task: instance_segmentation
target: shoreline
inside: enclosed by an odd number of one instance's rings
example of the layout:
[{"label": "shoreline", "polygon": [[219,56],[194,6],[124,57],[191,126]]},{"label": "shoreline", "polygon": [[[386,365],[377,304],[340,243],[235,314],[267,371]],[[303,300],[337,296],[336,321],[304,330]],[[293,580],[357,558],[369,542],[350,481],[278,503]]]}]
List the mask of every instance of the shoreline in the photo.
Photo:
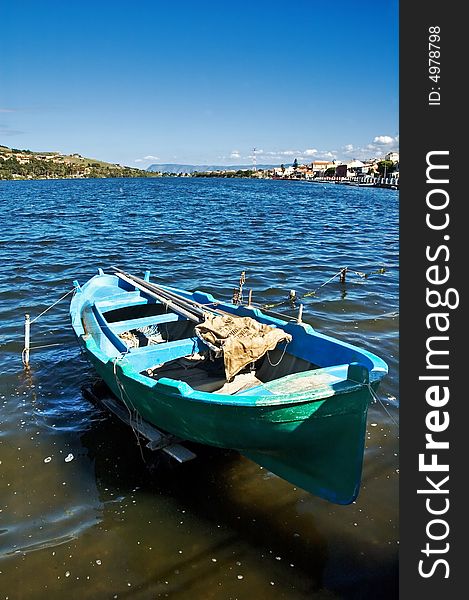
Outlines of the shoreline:
[{"label": "shoreline", "polygon": [[208,175],[154,174],[156,175],[120,175],[104,177],[23,177],[0,178],[0,182],[25,181],[60,181],[83,180],[101,180],[124,179],[210,179],[240,179],[272,181],[288,181],[302,183],[347,185],[351,187],[374,188],[390,189],[399,190],[399,180],[379,178],[376,182],[361,183],[357,180],[344,178],[339,180],[320,178],[308,179],[284,177],[274,177],[244,176]]}]

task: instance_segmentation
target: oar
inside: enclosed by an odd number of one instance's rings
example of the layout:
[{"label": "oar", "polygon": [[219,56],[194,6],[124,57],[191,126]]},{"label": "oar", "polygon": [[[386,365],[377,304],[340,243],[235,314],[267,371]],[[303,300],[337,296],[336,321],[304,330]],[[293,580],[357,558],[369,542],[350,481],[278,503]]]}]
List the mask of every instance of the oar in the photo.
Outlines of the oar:
[{"label": "oar", "polygon": [[199,323],[204,321],[203,314],[198,314],[199,311],[192,312],[177,304],[171,300],[151,290],[146,286],[141,285],[130,277],[123,273],[118,272],[116,275],[123,280],[144,292],[148,295],[158,300],[158,301],[172,309],[176,313],[187,318],[192,321]]},{"label": "oar", "polygon": [[121,271],[115,274],[120,277],[125,277],[128,282],[142,290],[156,294],[162,297],[164,302],[171,301],[184,309],[198,316],[203,320],[204,316],[204,311],[196,303],[190,300],[175,294],[173,294],[159,287],[139,278]]},{"label": "oar", "polygon": [[129,274],[116,267],[111,268],[115,270],[117,275],[124,275],[127,279],[140,286],[140,289],[144,288],[169,299],[186,309],[192,311],[200,316],[203,321],[205,312],[209,311],[218,315],[228,315],[233,316],[232,314],[220,309],[216,309],[208,305],[197,302],[181,296],[174,292],[164,289],[157,285],[135,276]]}]

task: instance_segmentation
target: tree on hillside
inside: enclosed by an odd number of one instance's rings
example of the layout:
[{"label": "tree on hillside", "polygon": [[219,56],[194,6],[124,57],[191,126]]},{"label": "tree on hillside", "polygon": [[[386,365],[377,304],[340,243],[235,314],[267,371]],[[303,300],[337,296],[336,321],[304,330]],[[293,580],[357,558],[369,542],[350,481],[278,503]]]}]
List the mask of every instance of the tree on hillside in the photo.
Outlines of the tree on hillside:
[{"label": "tree on hillside", "polygon": [[298,167],[298,162],[296,158],[295,158],[292,167],[293,165],[293,169],[296,171]]}]

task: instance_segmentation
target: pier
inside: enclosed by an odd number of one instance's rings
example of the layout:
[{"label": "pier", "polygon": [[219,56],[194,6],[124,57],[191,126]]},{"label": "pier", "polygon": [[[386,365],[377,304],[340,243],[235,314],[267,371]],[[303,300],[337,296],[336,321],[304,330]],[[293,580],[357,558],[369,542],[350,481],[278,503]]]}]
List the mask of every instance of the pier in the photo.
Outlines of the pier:
[{"label": "pier", "polygon": [[376,178],[368,177],[355,177],[351,178],[341,177],[315,177],[317,178],[306,180],[312,183],[327,183],[347,185],[358,187],[373,187],[393,189],[395,190],[399,189],[399,177],[380,177]]}]

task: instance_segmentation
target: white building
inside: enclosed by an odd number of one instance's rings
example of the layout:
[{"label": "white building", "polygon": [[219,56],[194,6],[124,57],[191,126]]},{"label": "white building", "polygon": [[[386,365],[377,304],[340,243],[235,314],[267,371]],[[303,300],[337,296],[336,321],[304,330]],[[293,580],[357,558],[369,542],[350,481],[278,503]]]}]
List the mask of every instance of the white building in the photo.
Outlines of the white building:
[{"label": "white building", "polygon": [[399,162],[399,153],[395,152],[389,152],[389,153],[385,155],[385,160],[391,161],[395,163],[395,162]]}]

